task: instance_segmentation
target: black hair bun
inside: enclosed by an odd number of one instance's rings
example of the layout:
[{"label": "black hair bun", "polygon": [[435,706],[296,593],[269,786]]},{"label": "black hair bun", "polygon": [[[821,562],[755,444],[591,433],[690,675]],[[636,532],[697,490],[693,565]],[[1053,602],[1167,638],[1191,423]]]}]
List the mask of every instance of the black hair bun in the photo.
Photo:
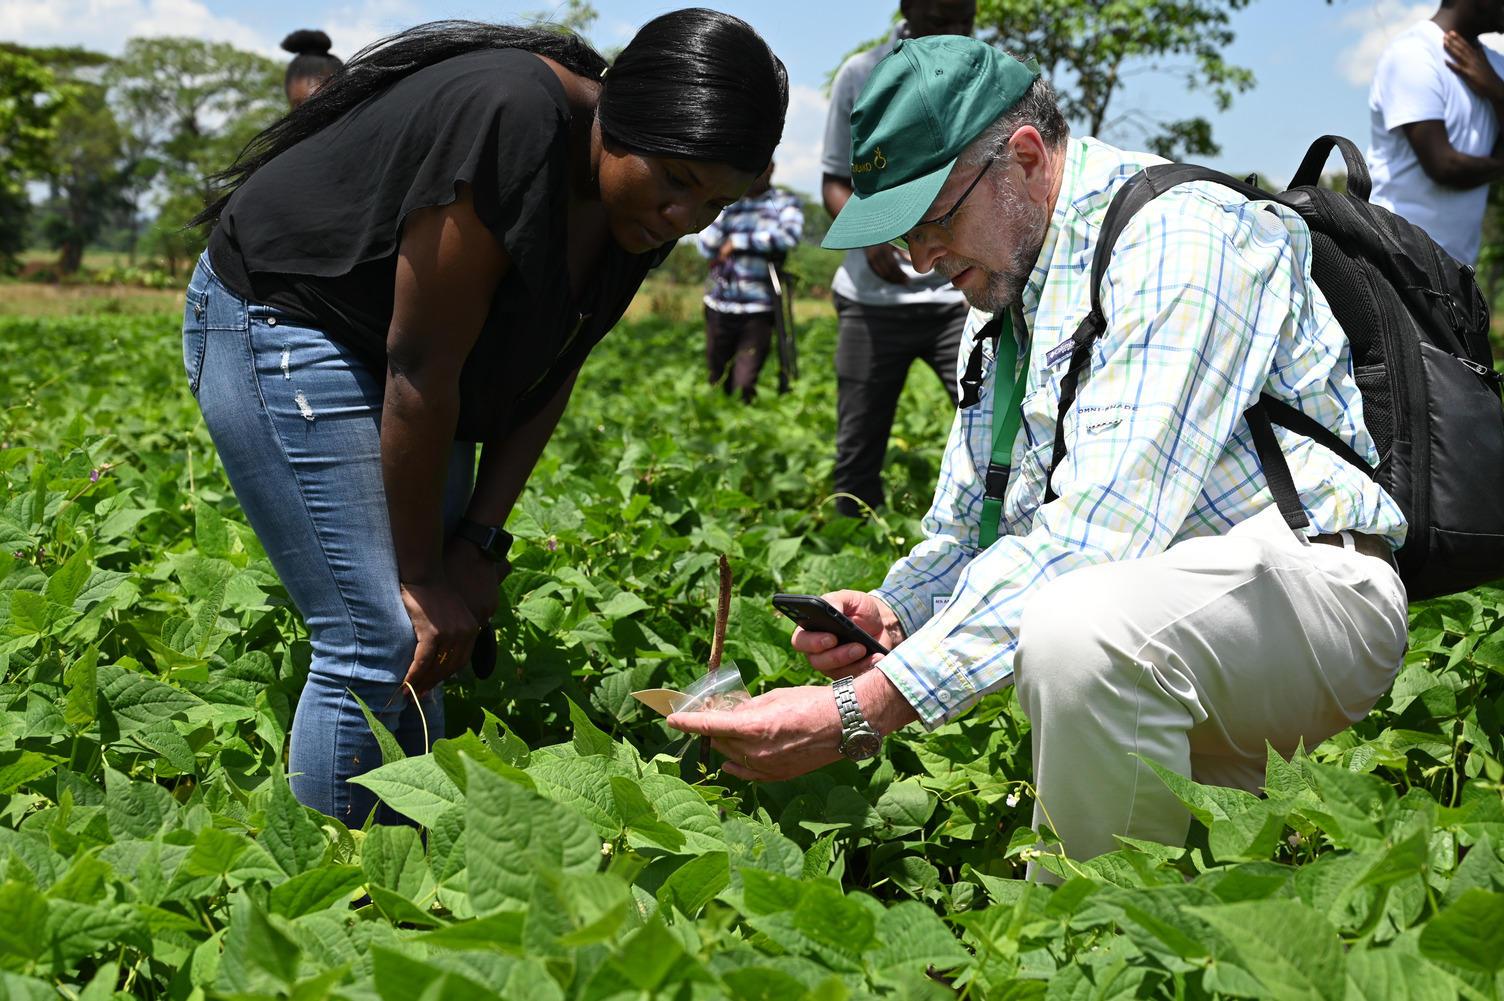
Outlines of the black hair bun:
[{"label": "black hair bun", "polygon": [[324,31],[315,29],[301,29],[289,33],[281,42],[281,49],[299,55],[327,55],[332,47],[332,41]]}]

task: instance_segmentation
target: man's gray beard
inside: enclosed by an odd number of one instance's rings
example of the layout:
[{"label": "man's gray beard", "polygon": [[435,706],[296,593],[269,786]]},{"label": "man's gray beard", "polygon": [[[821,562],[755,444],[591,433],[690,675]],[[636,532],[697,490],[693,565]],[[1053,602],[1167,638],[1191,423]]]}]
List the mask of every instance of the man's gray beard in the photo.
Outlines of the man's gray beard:
[{"label": "man's gray beard", "polygon": [[1001,192],[996,203],[1002,227],[1013,245],[1002,270],[982,269],[987,277],[982,287],[974,292],[962,291],[970,306],[986,312],[996,313],[1017,304],[1041,252],[1048,221],[1047,209],[1023,199],[1012,189]]}]

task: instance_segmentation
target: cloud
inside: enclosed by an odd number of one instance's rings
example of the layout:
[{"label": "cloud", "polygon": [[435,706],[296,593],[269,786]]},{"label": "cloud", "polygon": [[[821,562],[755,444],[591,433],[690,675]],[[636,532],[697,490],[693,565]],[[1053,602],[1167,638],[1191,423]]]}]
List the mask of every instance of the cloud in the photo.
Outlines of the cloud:
[{"label": "cloud", "polygon": [[369,43],[419,23],[446,15],[442,14],[426,14],[413,4],[402,0],[367,0],[357,4],[345,4],[327,11],[322,19],[333,40],[335,54],[347,59]]},{"label": "cloud", "polygon": [[1360,9],[1349,12],[1341,20],[1342,26],[1358,35],[1358,40],[1340,54],[1339,61],[1342,75],[1352,84],[1366,88],[1371,82],[1375,68],[1384,50],[1395,37],[1410,26],[1431,16],[1436,11],[1433,3],[1406,3],[1401,0],[1375,0],[1367,10]]},{"label": "cloud", "polygon": [[276,45],[245,24],[214,13],[200,0],[9,0],[0,0],[0,37],[33,46],[76,45],[113,54],[121,53],[127,38],[170,35],[187,36],[227,42],[248,50],[281,57]]},{"label": "cloud", "polygon": [[791,86],[783,140],[775,155],[777,183],[781,186],[792,188],[819,198],[824,127],[829,102],[820,87],[796,84]]}]

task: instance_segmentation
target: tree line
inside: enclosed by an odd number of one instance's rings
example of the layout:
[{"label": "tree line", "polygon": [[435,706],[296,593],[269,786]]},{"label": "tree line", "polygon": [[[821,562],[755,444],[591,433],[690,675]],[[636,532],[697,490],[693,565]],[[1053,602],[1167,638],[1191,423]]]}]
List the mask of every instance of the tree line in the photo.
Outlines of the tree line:
[{"label": "tree line", "polygon": [[244,144],[285,109],[280,80],[284,67],[277,61],[221,43],[183,37],[131,38],[118,58],[78,48],[35,48],[0,42],[0,270],[14,270],[22,249],[39,242],[57,251],[56,273],[64,277],[80,270],[84,249],[107,236],[134,261],[138,253],[161,261],[175,274],[202,247],[202,234],[182,229],[182,223],[203,205],[209,190],[206,177],[229,163]]}]

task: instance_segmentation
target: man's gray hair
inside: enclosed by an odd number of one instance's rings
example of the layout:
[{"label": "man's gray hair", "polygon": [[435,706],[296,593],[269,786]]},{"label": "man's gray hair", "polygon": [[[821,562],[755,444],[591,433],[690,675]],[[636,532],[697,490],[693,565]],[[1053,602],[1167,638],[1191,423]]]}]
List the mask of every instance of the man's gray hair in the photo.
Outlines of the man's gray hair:
[{"label": "man's gray hair", "polygon": [[1010,158],[1008,142],[1022,126],[1033,126],[1049,148],[1056,149],[1063,145],[1069,135],[1069,127],[1060,109],[1052,87],[1044,77],[1039,76],[1020,99],[982,132],[958,158],[962,164],[976,165],[994,157],[1005,162]]}]

